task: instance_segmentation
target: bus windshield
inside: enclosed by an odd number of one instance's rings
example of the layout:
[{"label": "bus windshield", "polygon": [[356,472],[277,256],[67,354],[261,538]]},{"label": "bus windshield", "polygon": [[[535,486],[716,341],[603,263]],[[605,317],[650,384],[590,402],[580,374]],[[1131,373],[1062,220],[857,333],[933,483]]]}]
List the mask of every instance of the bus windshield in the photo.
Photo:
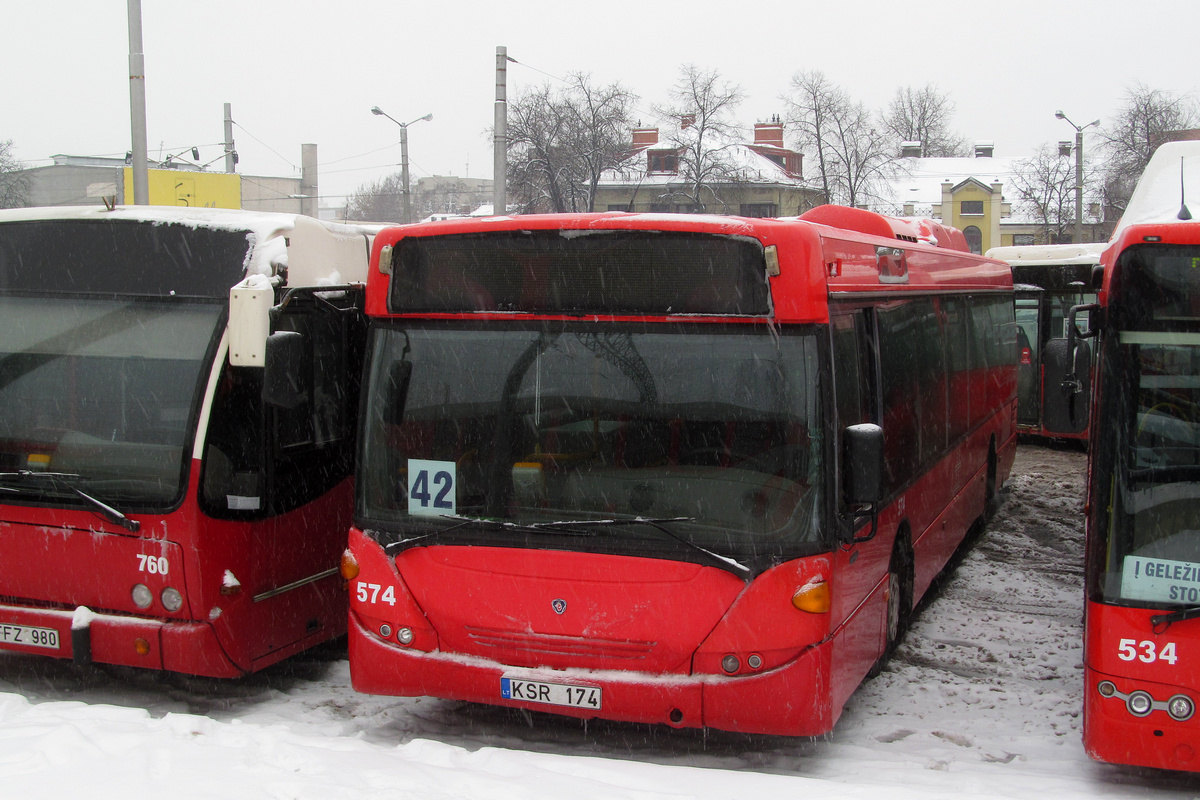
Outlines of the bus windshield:
[{"label": "bus windshield", "polygon": [[[1114,465],[1111,487],[1101,487],[1109,504],[1108,547],[1102,593],[1108,600],[1169,605],[1200,605],[1200,457],[1200,334],[1181,328],[1200,317],[1200,309],[1192,309],[1190,298],[1200,297],[1200,280],[1190,266],[1200,260],[1200,250],[1162,246],[1133,248],[1122,257],[1124,271],[1113,314],[1119,328],[1105,356],[1112,379],[1106,383],[1105,393],[1131,392],[1126,398],[1108,397],[1104,412],[1120,433],[1109,455]],[[1111,419],[1112,414],[1123,414],[1124,419]]]},{"label": "bus windshield", "polygon": [[[78,478],[77,487],[105,501],[126,503],[126,509],[161,508],[175,503],[181,494],[196,405],[208,370],[202,369],[224,309],[219,303],[91,298],[4,296],[0,304],[0,406],[0,472],[45,471]],[[47,497],[47,482],[25,482],[3,489],[4,502],[79,502],[72,495]]]},{"label": "bus windshield", "polygon": [[816,335],[812,329],[781,332],[755,325],[593,325],[580,322],[489,328],[427,324],[376,328],[359,484],[359,513],[366,528],[387,531],[388,541],[493,543],[502,546],[540,546],[687,559],[697,546],[727,558],[767,562],[819,549],[822,455]]}]

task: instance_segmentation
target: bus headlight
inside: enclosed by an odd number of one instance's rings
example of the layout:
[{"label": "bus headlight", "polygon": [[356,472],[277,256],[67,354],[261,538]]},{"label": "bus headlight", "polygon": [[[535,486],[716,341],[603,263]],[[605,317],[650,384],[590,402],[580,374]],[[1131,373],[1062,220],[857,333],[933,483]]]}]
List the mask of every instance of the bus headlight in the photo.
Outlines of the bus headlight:
[{"label": "bus headlight", "polygon": [[1153,706],[1153,698],[1147,692],[1138,690],[1129,695],[1126,702],[1128,711],[1133,715],[1139,717],[1145,717],[1151,713]]},{"label": "bus headlight", "polygon": [[131,593],[133,601],[138,608],[145,609],[149,608],[153,601],[153,595],[150,589],[146,586],[142,584],[136,584],[133,588]]},{"label": "bus headlight", "polygon": [[168,587],[162,591],[160,599],[165,609],[170,612],[176,612],[183,606],[183,598],[180,592],[174,588]]},{"label": "bus headlight", "polygon": [[1185,721],[1191,717],[1195,710],[1195,706],[1192,700],[1188,697],[1184,695],[1175,695],[1167,702],[1167,710],[1170,716],[1177,721]]},{"label": "bus headlight", "polygon": [[405,627],[401,627],[397,632],[396,637],[398,642],[403,645],[409,645],[413,642],[415,635],[411,628]]}]

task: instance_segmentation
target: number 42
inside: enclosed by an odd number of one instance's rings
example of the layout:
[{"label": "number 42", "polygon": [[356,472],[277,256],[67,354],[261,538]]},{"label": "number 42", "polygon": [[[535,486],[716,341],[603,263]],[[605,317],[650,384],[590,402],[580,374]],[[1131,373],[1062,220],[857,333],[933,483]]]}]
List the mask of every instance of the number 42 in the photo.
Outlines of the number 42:
[{"label": "number 42", "polygon": [[1176,646],[1174,642],[1165,642],[1161,649],[1157,649],[1155,643],[1149,640],[1138,642],[1133,639],[1121,639],[1118,648],[1120,659],[1126,661],[1140,660],[1145,663],[1152,663],[1156,661],[1164,661],[1172,665],[1176,664],[1178,657],[1176,653]]}]

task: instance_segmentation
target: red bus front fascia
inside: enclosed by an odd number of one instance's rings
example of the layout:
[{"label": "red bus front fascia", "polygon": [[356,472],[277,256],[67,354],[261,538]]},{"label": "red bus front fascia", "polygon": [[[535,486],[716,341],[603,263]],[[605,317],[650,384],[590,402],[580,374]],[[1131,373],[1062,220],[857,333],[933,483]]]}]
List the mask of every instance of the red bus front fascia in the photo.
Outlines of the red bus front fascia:
[{"label": "red bus front fascia", "polygon": [[[335,570],[342,543],[334,532],[349,527],[353,483],[348,478],[317,502],[278,517],[251,521],[219,520],[203,515],[198,506],[200,462],[193,460],[186,499],[176,510],[164,515],[132,514],[143,526],[135,535],[84,510],[0,504],[0,623],[57,630],[59,648],[26,646],[0,638],[0,648],[39,655],[224,678],[241,677],[342,633],[346,626],[346,597]],[[162,591],[170,586],[183,595],[183,606],[173,613],[162,606]],[[138,609],[130,595],[136,583],[148,587],[153,600],[149,609]],[[81,635],[71,633],[78,606],[87,610],[78,617],[87,631],[87,653],[76,650]],[[320,572],[329,573],[318,581],[300,582]],[[302,583],[286,592],[274,592],[293,583]]]},{"label": "red bus front fascia", "polygon": [[[713,630],[697,642],[691,659],[678,670],[653,672],[589,666],[510,666],[482,656],[447,651],[392,560],[372,538],[352,528],[349,549],[361,572],[351,583],[349,649],[352,681],[356,690],[370,694],[433,697],[526,708],[585,718],[598,715],[592,711],[502,699],[499,692],[502,676],[603,688],[602,715],[605,719],[783,735],[817,735],[831,729],[838,715],[829,685],[835,638],[829,630],[830,614],[808,614],[791,606],[790,600],[798,585],[830,577],[829,556],[817,556],[791,561],[765,572],[738,593]],[[740,673],[724,675],[721,658],[728,654],[738,654]],[[396,637],[401,630],[412,632],[408,646],[401,645]],[[746,666],[750,655],[759,657],[757,670]],[[773,643],[769,650],[755,646],[763,641]],[[657,621],[670,627],[670,619]]]},{"label": "red bus front fascia", "polygon": [[[1200,661],[1195,655],[1200,649],[1200,619],[1177,622],[1158,633],[1149,618],[1166,612],[1115,606],[1089,601],[1086,607],[1085,633],[1084,746],[1089,756],[1100,761],[1173,770],[1200,771],[1200,712],[1185,721],[1175,721],[1161,705],[1177,695],[1185,695],[1200,711]],[[1129,712],[1125,697],[1136,691],[1148,692],[1155,704],[1150,713],[1140,718]],[[1106,696],[1099,690],[1106,681],[1116,687],[1114,696]]]}]

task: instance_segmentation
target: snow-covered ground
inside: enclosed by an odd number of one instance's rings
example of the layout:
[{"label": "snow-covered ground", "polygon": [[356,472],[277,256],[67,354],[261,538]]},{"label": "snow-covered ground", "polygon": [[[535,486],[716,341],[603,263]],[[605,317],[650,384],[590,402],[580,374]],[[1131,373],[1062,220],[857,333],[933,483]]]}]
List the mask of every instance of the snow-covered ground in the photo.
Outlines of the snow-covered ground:
[{"label": "snow-covered ground", "polygon": [[124,671],[78,670],[65,663],[9,654],[0,656],[0,798],[295,798],[460,798],[513,799],[824,798],[1193,798],[1200,795],[1200,776],[1121,769],[1088,761],[1080,744],[1082,503],[1085,456],[1078,452],[1023,445],[1000,512],[934,599],[928,601],[887,670],[858,689],[831,737],[817,741],[742,736],[568,719],[435,700],[368,697],[353,692],[344,655],[331,647],[245,680],[222,682]]}]

